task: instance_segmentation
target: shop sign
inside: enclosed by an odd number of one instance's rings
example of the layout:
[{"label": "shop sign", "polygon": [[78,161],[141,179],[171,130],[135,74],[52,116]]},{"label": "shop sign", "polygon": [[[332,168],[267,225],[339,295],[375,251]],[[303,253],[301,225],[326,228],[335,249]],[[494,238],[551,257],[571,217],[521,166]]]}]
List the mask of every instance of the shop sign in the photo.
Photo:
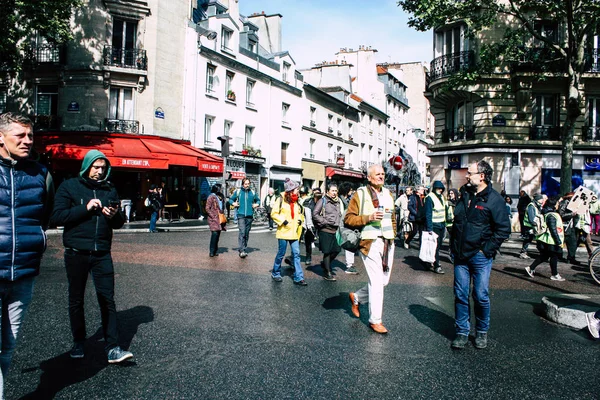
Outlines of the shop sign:
[{"label": "shop sign", "polygon": [[338,154],[337,156],[336,165],[343,168],[345,165],[345,155],[343,154]]},{"label": "shop sign", "polygon": [[591,171],[600,171],[600,157],[596,156],[585,156],[584,163],[584,170]]},{"label": "shop sign", "polygon": [[460,155],[449,155],[448,158],[448,169],[459,169],[461,168],[462,160],[462,156]]}]

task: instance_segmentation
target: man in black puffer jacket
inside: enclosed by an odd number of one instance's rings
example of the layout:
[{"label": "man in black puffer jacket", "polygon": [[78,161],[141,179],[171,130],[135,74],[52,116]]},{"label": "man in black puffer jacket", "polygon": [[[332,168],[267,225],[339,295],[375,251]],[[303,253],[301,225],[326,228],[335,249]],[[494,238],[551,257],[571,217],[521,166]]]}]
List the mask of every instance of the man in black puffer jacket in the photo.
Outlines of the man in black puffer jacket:
[{"label": "man in black puffer jacket", "polygon": [[122,350],[118,344],[117,315],[114,299],[114,269],[111,254],[112,230],[122,227],[124,223],[124,216],[118,211],[119,201],[115,187],[107,181],[111,170],[109,161],[104,154],[96,150],[90,150],[84,158],[79,177],[67,180],[58,189],[51,221],[55,225],[64,226],[63,241],[65,248],[65,263],[69,286],[69,314],[74,343],[70,353],[71,358],[83,358],[86,333],[84,310],[84,296],[88,274],[92,274],[100,307],[107,354],[109,363],[117,363],[133,357],[132,353]]},{"label": "man in black puffer jacket", "polygon": [[493,170],[487,162],[483,161],[470,163],[467,172],[467,184],[461,188],[462,195],[455,208],[452,233],[453,241],[451,250],[454,256],[454,277],[456,337],[451,346],[458,349],[464,348],[468,341],[470,312],[469,297],[470,282],[473,281],[473,296],[475,304],[476,328],[475,347],[481,349],[487,347],[487,334],[490,316],[489,281],[493,259],[501,245],[510,235],[511,229],[504,199],[490,186]]}]

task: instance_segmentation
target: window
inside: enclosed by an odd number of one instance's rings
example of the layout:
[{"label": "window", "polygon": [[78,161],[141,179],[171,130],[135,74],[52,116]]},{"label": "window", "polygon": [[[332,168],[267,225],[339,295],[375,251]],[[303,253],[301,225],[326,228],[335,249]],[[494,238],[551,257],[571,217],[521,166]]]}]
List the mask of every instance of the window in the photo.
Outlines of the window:
[{"label": "window", "polygon": [[310,107],[310,126],[315,128],[316,124],[317,111],[315,107]]},{"label": "window", "polygon": [[287,119],[288,117],[288,113],[290,105],[285,103],[282,103],[282,125],[286,126],[290,124],[289,123]]},{"label": "window", "polygon": [[222,27],[221,38],[221,49],[223,50],[232,51],[232,41],[233,31],[226,28],[227,27]]},{"label": "window", "polygon": [[469,49],[468,39],[465,37],[466,25],[460,25],[447,30],[436,32],[435,37],[434,50],[435,58],[445,55],[450,55],[470,50]]},{"label": "window", "polygon": [[353,167],[352,159],[353,157],[353,151],[352,149],[348,149],[348,167],[351,168]]},{"label": "window", "polygon": [[289,143],[283,143],[282,141],[281,146],[281,164],[283,165],[287,165],[287,152],[289,145]]},{"label": "window", "polygon": [[137,57],[135,50],[137,32],[137,22],[123,20],[115,18],[113,21],[112,48],[112,61],[114,64],[126,66],[135,66]]},{"label": "window", "polygon": [[343,119],[339,118],[337,120],[337,134],[338,136],[342,136],[342,120]]},{"label": "window", "polygon": [[333,133],[333,115],[329,114],[328,117],[328,133]]},{"label": "window", "polygon": [[533,106],[534,118],[534,122],[535,126],[541,127],[546,126],[556,126],[557,108],[556,96],[552,94],[539,94],[535,96],[535,101]]},{"label": "window", "polygon": [[254,129],[254,127],[248,126],[246,126],[245,129],[245,138],[244,142],[245,146],[252,146],[252,137]]},{"label": "window", "polygon": [[329,143],[328,146],[328,162],[333,162],[334,155],[333,150],[333,144]]},{"label": "window", "polygon": [[348,123],[348,138],[349,140],[353,140],[353,125],[352,123]]},{"label": "window", "polygon": [[291,66],[289,63],[283,62],[283,66],[282,79],[285,83],[289,82],[289,74],[290,66]]},{"label": "window", "polygon": [[253,53],[257,53],[257,42],[253,40],[249,40],[248,43],[248,50]]},{"label": "window", "polygon": [[[538,33],[543,37],[549,39],[555,43],[557,43],[559,39],[559,34],[558,23],[554,21],[542,20],[538,20],[534,22],[534,30]],[[536,47],[541,47],[545,45],[535,38],[534,42]]]},{"label": "window", "polygon": [[226,73],[225,90],[225,94],[228,100],[235,101],[235,92],[231,89],[233,89],[233,85],[232,85],[235,73],[228,71]]},{"label": "window", "polygon": [[[58,86],[54,85],[38,85],[37,90],[36,115],[57,115],[58,91]],[[4,99],[4,104],[6,101]]]},{"label": "window", "polygon": [[[588,100],[588,114],[587,119],[589,127],[600,127],[600,97],[589,97]],[[0,90],[0,113],[1,111],[1,92]]]},{"label": "window", "polygon": [[249,107],[254,108],[253,95],[253,90],[255,85],[255,81],[249,79],[247,80],[246,91],[246,105]]},{"label": "window", "polygon": [[231,136],[231,130],[233,123],[232,121],[227,121],[227,119],[224,123],[224,136]]},{"label": "window", "polygon": [[5,87],[0,87],[0,114],[6,112],[7,94],[7,88]]},{"label": "window", "polygon": [[446,128],[450,130],[457,130],[464,129],[471,130],[473,125],[473,102],[462,101],[458,103],[452,108],[446,111]]},{"label": "window", "polygon": [[204,135],[204,140],[205,144],[210,144],[212,143],[211,136],[212,126],[214,122],[214,117],[210,116],[206,115],[208,116],[205,116]]},{"label": "window", "polygon": [[123,88],[113,87],[110,89],[109,110],[109,119],[128,120],[134,120],[133,88]]},{"label": "window", "polygon": [[210,94],[214,92],[214,82],[216,67],[212,65],[207,65],[206,87],[206,93]]},{"label": "window", "polygon": [[314,139],[310,139],[309,142],[309,157],[312,159],[314,159],[314,147],[316,140]]}]

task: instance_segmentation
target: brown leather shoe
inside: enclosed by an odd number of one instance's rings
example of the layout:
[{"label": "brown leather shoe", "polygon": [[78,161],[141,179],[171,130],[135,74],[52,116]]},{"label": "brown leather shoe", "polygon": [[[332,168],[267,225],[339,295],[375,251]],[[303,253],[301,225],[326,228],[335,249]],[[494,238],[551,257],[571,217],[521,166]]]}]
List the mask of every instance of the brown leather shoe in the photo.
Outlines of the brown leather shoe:
[{"label": "brown leather shoe", "polygon": [[369,324],[371,329],[375,332],[381,334],[387,334],[388,332],[388,330],[384,327],[382,323],[378,323],[380,324]]},{"label": "brown leather shoe", "polygon": [[351,293],[353,292],[349,293],[349,297],[351,304],[351,311],[353,315],[357,318],[360,318],[360,314],[358,302],[356,300],[355,293]]}]

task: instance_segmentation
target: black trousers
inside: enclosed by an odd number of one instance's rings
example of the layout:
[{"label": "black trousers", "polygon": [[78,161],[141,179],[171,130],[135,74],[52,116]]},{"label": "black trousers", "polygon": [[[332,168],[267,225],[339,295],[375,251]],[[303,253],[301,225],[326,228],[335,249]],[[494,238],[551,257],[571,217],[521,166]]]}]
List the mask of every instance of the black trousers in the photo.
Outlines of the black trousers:
[{"label": "black trousers", "polygon": [[209,252],[211,256],[214,256],[218,251],[218,245],[221,232],[222,231],[211,231],[211,235],[209,248]]},{"label": "black trousers", "polygon": [[307,229],[304,236],[306,253],[306,258],[307,260],[312,258],[312,245],[315,241],[315,237],[312,230],[308,229]]},{"label": "black trousers", "polygon": [[110,252],[79,253],[70,249],[65,249],[64,257],[68,281],[68,298],[70,323],[74,342],[83,342],[86,338],[86,328],[84,306],[84,298],[87,280],[90,273],[96,290],[97,299],[100,307],[103,332],[106,344],[105,348],[107,352],[118,344],[117,314],[114,299],[114,268]]},{"label": "black trousers", "polygon": [[565,237],[565,242],[567,250],[567,257],[570,259],[575,259],[577,247],[578,247],[576,231],[574,228],[570,227],[570,228],[565,230],[564,239]]}]

